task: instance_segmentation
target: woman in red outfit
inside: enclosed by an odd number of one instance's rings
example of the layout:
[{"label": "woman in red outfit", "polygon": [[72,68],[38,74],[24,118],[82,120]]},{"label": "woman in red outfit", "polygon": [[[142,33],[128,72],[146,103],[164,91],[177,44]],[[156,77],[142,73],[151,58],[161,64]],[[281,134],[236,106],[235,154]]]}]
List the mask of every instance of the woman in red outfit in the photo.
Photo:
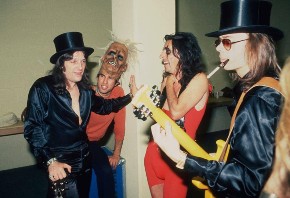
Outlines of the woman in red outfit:
[{"label": "woman in red outfit", "polygon": [[[177,124],[183,128],[191,138],[195,139],[196,131],[205,112],[207,102],[209,94],[209,85],[207,77],[204,72],[204,68],[201,64],[201,51],[195,36],[190,33],[180,32],[173,35],[165,35],[165,43],[160,56],[165,69],[161,89],[162,93],[161,98],[162,109],[170,117],[177,122]],[[147,148],[144,161],[148,184],[150,188],[151,196],[155,198],[174,198],[178,197],[181,198],[186,197],[187,191],[187,182],[186,177],[180,174],[170,160],[169,161],[154,142],[155,141],[150,141]]]}]

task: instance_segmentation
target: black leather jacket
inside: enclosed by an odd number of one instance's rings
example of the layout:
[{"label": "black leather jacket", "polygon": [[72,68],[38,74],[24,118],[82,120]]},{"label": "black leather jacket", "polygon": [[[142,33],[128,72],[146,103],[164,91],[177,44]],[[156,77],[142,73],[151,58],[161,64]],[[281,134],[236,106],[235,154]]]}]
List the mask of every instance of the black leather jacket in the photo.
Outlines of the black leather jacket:
[{"label": "black leather jacket", "polygon": [[186,171],[192,173],[192,176],[198,176],[203,177],[213,193],[218,197],[236,197],[240,198],[245,197],[258,197],[270,173],[272,165],[274,152],[275,133],[280,114],[280,109],[282,102],[282,95],[274,89],[267,87],[258,86],[250,90],[246,95],[243,102],[240,107],[236,117],[235,124],[230,141],[230,153],[226,163],[222,163],[215,161],[209,161],[196,157],[188,156],[184,167]]},{"label": "black leather jacket", "polygon": [[34,83],[30,90],[28,97],[26,117],[24,127],[24,136],[30,145],[35,156],[43,162],[55,157],[56,153],[65,152],[81,151],[85,147],[84,144],[87,144],[87,138],[85,130],[91,110],[99,114],[108,114],[112,112],[116,112],[126,105],[130,103],[131,99],[129,95],[115,99],[106,100],[101,97],[97,97],[92,90],[84,89],[79,86],[80,96],[79,101],[82,122],[80,126],[77,114],[73,110],[71,105],[72,101],[69,93],[65,90],[63,94],[58,94],[52,85],[52,76],[47,76],[39,79]]}]

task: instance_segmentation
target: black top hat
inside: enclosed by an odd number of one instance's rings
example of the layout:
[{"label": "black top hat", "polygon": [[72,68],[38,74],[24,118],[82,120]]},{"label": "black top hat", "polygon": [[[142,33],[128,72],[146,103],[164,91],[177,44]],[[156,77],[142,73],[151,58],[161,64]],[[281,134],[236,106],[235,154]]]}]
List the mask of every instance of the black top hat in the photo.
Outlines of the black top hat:
[{"label": "black top hat", "polygon": [[232,0],[230,1],[226,1],[221,4],[221,9],[220,28],[218,31],[207,33],[206,36],[213,37],[217,37],[225,34],[236,33],[264,33],[270,35],[274,40],[278,40],[283,38],[283,32],[276,28],[270,26],[270,19],[272,3],[266,1],[252,0]]},{"label": "black top hat", "polygon": [[53,40],[55,45],[56,51],[56,52],[52,57],[51,55],[50,62],[54,64],[55,64],[58,58],[62,55],[68,52],[75,51],[84,51],[86,55],[87,56],[91,55],[94,51],[94,49],[89,47],[85,47],[84,44],[82,36],[83,35],[79,32],[66,32],[68,33],[64,33],[58,36]]}]

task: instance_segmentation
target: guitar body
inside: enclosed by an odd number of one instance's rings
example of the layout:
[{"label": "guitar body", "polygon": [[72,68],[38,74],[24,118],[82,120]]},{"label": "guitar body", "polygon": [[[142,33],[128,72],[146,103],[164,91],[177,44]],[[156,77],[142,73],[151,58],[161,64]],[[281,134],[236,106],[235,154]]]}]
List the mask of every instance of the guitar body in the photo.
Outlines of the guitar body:
[{"label": "guitar body", "polygon": [[[217,146],[217,152],[214,154],[209,154],[203,149],[185,132],[169,117],[159,108],[155,106],[150,97],[151,93],[151,89],[150,89],[145,85],[140,89],[134,97],[131,103],[137,108],[142,108],[146,107],[148,109],[144,111],[148,114],[148,110],[150,111],[150,115],[155,121],[161,125],[161,127],[165,128],[165,122],[169,122],[172,128],[172,133],[179,143],[190,155],[203,158],[209,160],[214,160],[218,161],[222,153],[225,143],[223,140],[219,140],[216,142]],[[206,185],[202,183],[201,178],[195,178],[191,181],[196,187],[200,189],[205,190],[205,198],[212,198],[214,197],[211,193]],[[229,147],[228,146],[225,157],[229,151]]]}]

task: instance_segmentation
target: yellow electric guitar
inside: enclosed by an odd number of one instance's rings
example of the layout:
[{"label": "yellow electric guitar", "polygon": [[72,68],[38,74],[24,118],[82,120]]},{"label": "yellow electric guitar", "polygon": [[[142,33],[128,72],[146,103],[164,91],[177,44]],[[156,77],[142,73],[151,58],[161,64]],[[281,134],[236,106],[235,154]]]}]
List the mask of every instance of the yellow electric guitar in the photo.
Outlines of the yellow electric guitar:
[{"label": "yellow electric guitar", "polygon": [[[189,154],[209,160],[213,160],[220,161],[220,156],[222,155],[225,142],[222,140],[217,140],[216,145],[217,143],[217,152],[214,154],[209,154],[204,150],[185,132],[169,117],[159,108],[155,106],[159,101],[155,98],[154,89],[153,91],[145,84],[136,94],[133,99],[131,103],[138,109],[139,115],[137,116],[135,111],[135,115],[141,119],[144,120],[149,116],[162,126],[164,128],[167,121],[171,124],[172,129],[172,133],[177,140],[180,144]],[[206,185],[202,183],[202,178],[193,178],[192,182],[196,187],[200,189],[205,190],[205,198],[214,198],[214,197]],[[225,156],[222,161],[225,161],[229,151],[229,147],[227,147]]]}]

